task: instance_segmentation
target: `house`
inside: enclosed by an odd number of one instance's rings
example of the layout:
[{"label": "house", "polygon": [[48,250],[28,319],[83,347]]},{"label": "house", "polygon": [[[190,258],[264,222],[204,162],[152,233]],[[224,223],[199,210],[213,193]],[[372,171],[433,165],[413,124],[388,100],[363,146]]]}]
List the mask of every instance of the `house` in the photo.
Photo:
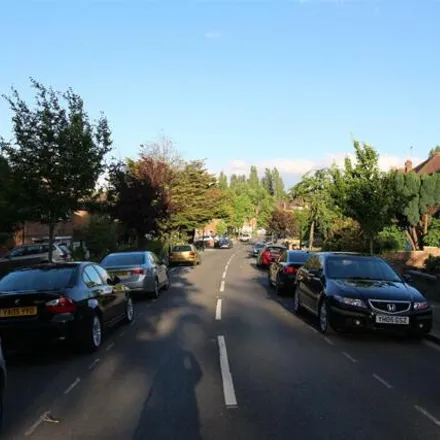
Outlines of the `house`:
[{"label": "house", "polygon": [[440,152],[434,152],[432,156],[427,159],[414,167],[412,161],[408,159],[405,163],[405,167],[401,171],[408,173],[412,171],[419,175],[422,174],[431,174],[435,173],[440,172]]}]

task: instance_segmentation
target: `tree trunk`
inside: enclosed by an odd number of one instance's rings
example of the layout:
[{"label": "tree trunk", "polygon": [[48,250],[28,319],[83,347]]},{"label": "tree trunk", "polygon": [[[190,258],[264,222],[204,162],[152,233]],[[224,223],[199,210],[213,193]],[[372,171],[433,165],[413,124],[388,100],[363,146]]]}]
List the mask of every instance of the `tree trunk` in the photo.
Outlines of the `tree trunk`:
[{"label": "tree trunk", "polygon": [[315,221],[312,221],[310,226],[309,241],[309,250],[312,251],[314,242],[314,235]]},{"label": "tree trunk", "polygon": [[417,249],[417,245],[411,233],[411,232],[406,229],[405,228],[405,233],[409,243],[412,251],[416,251]]},{"label": "tree trunk", "polygon": [[53,251],[54,235],[54,231],[55,225],[51,219],[49,222],[49,245],[48,256],[49,262],[52,262],[53,260]]},{"label": "tree trunk", "polygon": [[429,214],[424,214],[423,219],[423,235],[426,235],[428,231],[429,221]]}]

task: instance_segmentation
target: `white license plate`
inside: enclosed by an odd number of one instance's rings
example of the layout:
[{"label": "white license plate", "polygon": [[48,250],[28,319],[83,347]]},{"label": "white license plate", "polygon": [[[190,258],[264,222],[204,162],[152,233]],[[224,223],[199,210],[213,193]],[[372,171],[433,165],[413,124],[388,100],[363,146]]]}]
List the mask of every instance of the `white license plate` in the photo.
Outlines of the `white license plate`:
[{"label": "white license plate", "polygon": [[398,316],[380,315],[376,315],[376,323],[385,324],[409,325],[409,317],[407,316]]}]

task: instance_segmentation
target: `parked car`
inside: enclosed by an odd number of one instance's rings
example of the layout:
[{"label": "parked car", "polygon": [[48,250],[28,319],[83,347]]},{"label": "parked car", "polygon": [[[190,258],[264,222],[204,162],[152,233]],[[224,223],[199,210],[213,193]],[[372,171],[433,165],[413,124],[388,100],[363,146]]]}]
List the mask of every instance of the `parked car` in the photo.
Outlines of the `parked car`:
[{"label": "parked car", "polygon": [[268,274],[269,281],[269,285],[275,287],[277,294],[281,295],[288,292],[292,292],[295,282],[297,272],[305,263],[311,255],[310,252],[298,250],[286,250],[281,253],[279,258],[271,263]]},{"label": "parked car", "polygon": [[86,351],[96,351],[101,344],[103,331],[121,321],[129,323],[133,320],[134,311],[133,304],[129,289],[124,286],[117,277],[113,277],[101,266],[88,262],[76,263],[49,263],[22,269],[10,273],[0,280],[0,335],[6,348],[19,348],[23,345],[32,344],[37,341],[70,340]]},{"label": "parked car", "polygon": [[[35,244],[29,244],[18,246],[13,249],[0,259],[0,278],[1,278],[8,273],[19,268],[35,265],[36,264],[49,262],[49,243],[37,243]],[[52,254],[52,262],[68,262],[73,260],[70,250],[65,245],[53,243]]]},{"label": "parked car", "polygon": [[219,241],[218,247],[221,249],[229,249],[233,248],[233,244],[232,240],[228,237],[227,238],[223,238],[220,240]]},{"label": "parked car", "polygon": [[201,257],[199,252],[194,245],[190,244],[180,245],[174,246],[171,250],[169,257],[170,264],[184,264],[197,265],[201,264]]},{"label": "parked car", "polygon": [[249,242],[251,239],[251,235],[248,233],[244,233],[239,236],[239,240],[242,242]]},{"label": "parked car", "polygon": [[261,242],[256,242],[258,243],[255,243],[252,249],[252,255],[256,257],[260,254],[260,253],[266,246],[266,244]]},{"label": "parked car", "polygon": [[319,253],[313,255],[298,272],[295,285],[293,302],[295,312],[298,313],[303,309],[318,317],[320,331],[325,333],[332,329],[337,331],[347,329],[366,329],[380,331],[392,330],[420,337],[430,331],[432,324],[432,310],[423,295],[396,273],[388,263],[379,257],[345,253]]},{"label": "parked car", "polygon": [[168,290],[170,285],[168,266],[164,260],[160,260],[154,252],[124,252],[112,253],[108,255],[101,261],[101,265],[113,276],[117,276],[124,285],[130,288],[131,294],[140,293],[146,293],[152,295],[155,299],[159,296],[161,289]]},{"label": "parked car", "polygon": [[279,258],[280,254],[287,249],[285,246],[279,245],[266,245],[257,257],[257,267],[264,268],[269,267],[272,262]]}]

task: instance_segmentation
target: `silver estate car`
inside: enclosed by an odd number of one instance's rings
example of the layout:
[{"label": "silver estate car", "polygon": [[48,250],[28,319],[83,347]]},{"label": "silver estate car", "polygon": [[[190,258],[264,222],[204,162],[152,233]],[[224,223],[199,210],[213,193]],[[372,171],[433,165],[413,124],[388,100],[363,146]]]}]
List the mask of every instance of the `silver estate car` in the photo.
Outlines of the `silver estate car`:
[{"label": "silver estate car", "polygon": [[156,298],[158,297],[161,289],[168,290],[170,283],[167,264],[159,259],[153,252],[126,252],[112,253],[106,256],[101,262],[101,266],[105,268],[110,275],[117,276],[124,285],[130,288],[133,293],[147,293]]}]

